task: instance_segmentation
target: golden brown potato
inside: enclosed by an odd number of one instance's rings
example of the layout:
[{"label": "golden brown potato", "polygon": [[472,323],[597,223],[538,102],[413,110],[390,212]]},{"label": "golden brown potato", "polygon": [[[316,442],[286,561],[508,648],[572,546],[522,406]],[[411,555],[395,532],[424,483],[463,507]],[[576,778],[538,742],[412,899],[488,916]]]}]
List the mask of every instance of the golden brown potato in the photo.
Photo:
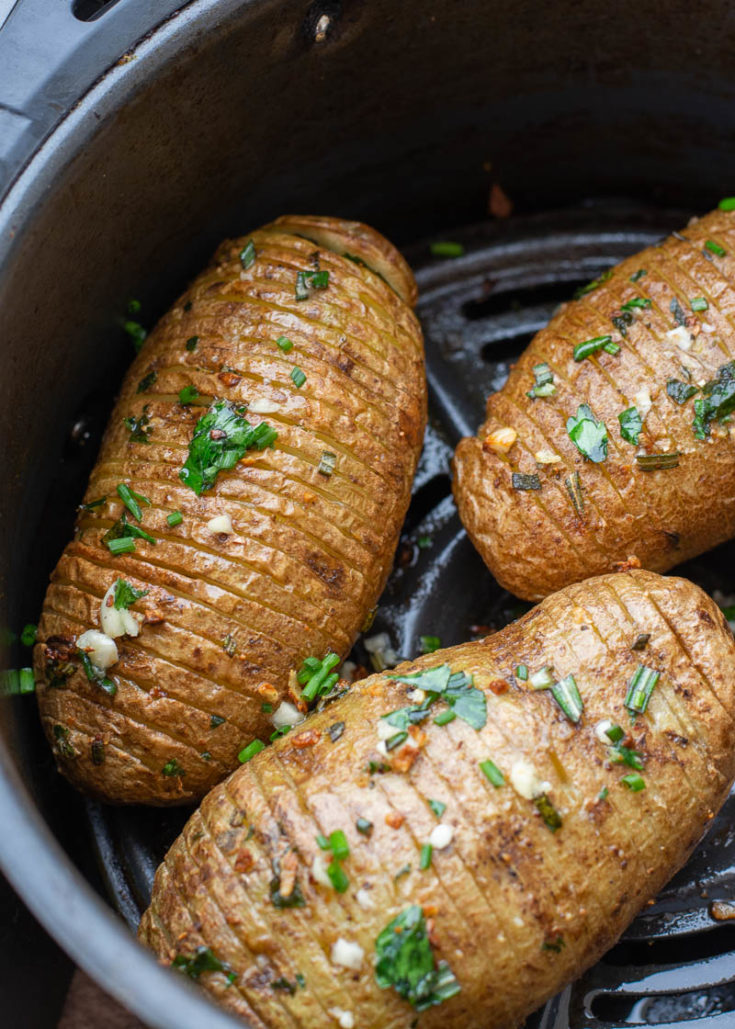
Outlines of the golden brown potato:
[{"label": "golden brown potato", "polygon": [[[417,293],[411,272],[397,251],[375,231],[358,223],[293,215],[219,248],[211,264],[151,333],[125,380],[80,512],[77,531],[52,576],[40,623],[35,663],[42,720],[62,771],[79,787],[110,802],[176,804],[196,800],[236,765],[238,752],[254,737],[268,737],[273,730],[272,714],[286,694],[290,673],[308,656],[345,655],[383,589],[406,510],[426,422],[422,334],[411,308]],[[109,593],[119,578],[146,595],[118,610]],[[106,637],[84,638],[91,662],[86,675],[76,641],[89,629],[99,630],[104,615]],[[99,672],[115,655],[107,637],[127,629],[116,641],[118,660]]]},{"label": "golden brown potato", "polygon": [[[735,694],[735,642],[719,609],[697,587],[684,580],[638,571],[592,579],[553,595],[517,622],[484,641],[454,647],[371,677],[238,770],[204,800],[160,866],[139,937],[164,960],[178,965],[254,1026],[282,1027],[353,1026],[362,1029],[408,1029],[421,1006],[455,993],[420,1015],[424,1029],[513,1029],[523,1017],[597,960],[686,858],[725,796],[735,773],[732,729]],[[420,684],[443,690],[420,716]],[[379,743],[400,730],[401,717],[413,720],[408,736]],[[386,724],[384,715],[408,707],[415,710]],[[563,685],[534,690],[543,669],[542,679]],[[641,694],[628,696],[630,681],[637,675]],[[421,670],[419,682],[399,680]],[[579,714],[569,676],[577,683]],[[443,725],[441,711],[458,716]]]},{"label": "golden brown potato", "polygon": [[[735,535],[735,462],[729,424],[724,420],[735,408],[735,212],[715,211],[663,242],[621,263],[576,301],[565,304],[526,349],[503,388],[488,400],[486,421],[475,438],[462,440],[456,452],[454,491],[462,520],[489,569],[502,585],[520,597],[536,600],[574,581],[615,569],[623,561],[661,572]],[[583,450],[569,437],[572,430]]]}]

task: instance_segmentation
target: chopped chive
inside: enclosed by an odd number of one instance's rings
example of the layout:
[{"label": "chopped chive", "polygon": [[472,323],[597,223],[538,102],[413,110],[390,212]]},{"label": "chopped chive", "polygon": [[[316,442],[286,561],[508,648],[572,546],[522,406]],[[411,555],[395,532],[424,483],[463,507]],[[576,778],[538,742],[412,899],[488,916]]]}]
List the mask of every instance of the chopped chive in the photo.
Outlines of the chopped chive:
[{"label": "chopped chive", "polygon": [[575,361],[579,362],[603,349],[607,352],[614,355],[619,352],[620,346],[614,343],[610,334],[589,339],[578,344],[574,347],[573,356]]},{"label": "chopped chive", "polygon": [[345,834],[343,830],[339,829],[331,833],[329,839],[329,844],[334,858],[339,861],[342,861],[349,857],[350,853],[349,845]]},{"label": "chopped chive", "polygon": [[726,250],[716,242],[712,240],[705,240],[705,246],[706,250],[713,254],[717,256],[722,257],[726,256]]},{"label": "chopped chive", "polygon": [[345,893],[349,886],[349,879],[337,860],[333,860],[329,865],[327,869],[327,874],[336,892],[340,893]]},{"label": "chopped chive", "polygon": [[621,311],[630,311],[636,309],[643,309],[651,307],[652,302],[649,298],[635,297],[621,304]]},{"label": "chopped chive", "polygon": [[398,870],[398,871],[394,876],[394,881],[398,881],[398,880],[411,872],[411,864],[407,863]]},{"label": "chopped chive", "polygon": [[300,301],[308,299],[314,291],[328,288],[329,282],[329,271],[315,271],[309,272],[301,271],[297,273],[295,292],[295,300]]},{"label": "chopped chive", "polygon": [[315,838],[318,845],[322,850],[326,850],[330,849],[330,843],[328,838],[322,834],[318,834]]},{"label": "chopped chive", "polygon": [[522,681],[527,681],[529,676],[528,668],[525,664],[521,664],[515,667],[515,674],[516,678]]},{"label": "chopped chive", "polygon": [[630,767],[641,771],[644,767],[641,753],[622,745],[611,748],[610,754],[611,762],[619,764],[624,764]]},{"label": "chopped chive", "polygon": [[479,763],[480,769],[493,786],[497,788],[505,784],[504,775],[492,760],[488,759]]},{"label": "chopped chive", "polygon": [[37,635],[37,626],[31,623],[25,625],[20,635],[21,644],[27,647],[31,647],[35,644]]},{"label": "chopped chive", "polygon": [[463,256],[465,252],[464,246],[460,243],[449,241],[435,241],[430,244],[430,251],[432,256],[439,257],[457,258]]},{"label": "chopped chive", "polygon": [[255,739],[248,744],[238,755],[238,760],[242,763],[247,763],[257,754],[265,748],[265,744],[261,740]]},{"label": "chopped chive", "polygon": [[610,739],[612,743],[617,743],[622,740],[625,734],[623,729],[618,725],[614,725],[605,731],[605,735]]},{"label": "chopped chive", "polygon": [[598,288],[605,282],[609,280],[613,273],[613,269],[606,269],[598,278],[583,286],[576,289],[573,294],[573,299],[577,300]]},{"label": "chopped chive", "polygon": [[600,791],[598,795],[598,800],[603,801],[607,799],[609,793],[608,786],[604,786]]},{"label": "chopped chive", "polygon": [[373,827],[373,823],[363,817],[359,817],[355,824],[357,831],[364,835],[368,836],[372,833]]},{"label": "chopped chive", "polygon": [[453,709],[447,709],[432,719],[437,726],[444,726],[452,722],[457,716]]},{"label": "chopped chive", "polygon": [[433,847],[431,843],[426,843],[421,848],[419,864],[420,870],[426,870],[430,867],[432,860]]},{"label": "chopped chive", "polygon": [[151,370],[139,381],[136,392],[141,393],[146,392],[155,382],[157,378],[157,373],[155,370]]},{"label": "chopped chive", "polygon": [[647,270],[642,268],[637,270],[634,274],[630,276],[629,281],[635,283],[639,281],[643,277],[647,274]]},{"label": "chopped chive", "polygon": [[187,351],[192,352],[195,350],[199,342],[199,336],[195,335],[187,339],[185,346]]},{"label": "chopped chive", "polygon": [[19,693],[23,695],[35,692],[35,681],[33,671],[30,667],[19,668]]},{"label": "chopped chive", "polygon": [[428,804],[431,810],[437,818],[441,818],[446,809],[447,805],[443,802],[433,799],[428,799]]},{"label": "chopped chive", "polygon": [[709,306],[708,301],[703,297],[695,297],[690,300],[690,306],[692,311],[697,312],[708,310]]},{"label": "chopped chive", "polygon": [[302,369],[295,365],[290,374],[290,376],[296,388],[301,388],[306,381],[306,376]]},{"label": "chopped chive", "polygon": [[323,451],[321,455],[317,471],[326,477],[331,477],[336,467],[337,456],[335,453],[327,451]]},{"label": "chopped chive", "polygon": [[284,336],[281,336],[276,339],[277,346],[285,353],[287,353],[292,349],[294,345],[291,340]]},{"label": "chopped chive", "polygon": [[112,555],[118,555],[124,553],[130,553],[136,550],[135,540],[131,537],[122,537],[120,538],[107,540],[106,544]]},{"label": "chopped chive", "polygon": [[657,470],[670,469],[678,466],[680,455],[678,451],[668,453],[644,455],[636,455],[636,461],[641,470],[648,472]]},{"label": "chopped chive", "polygon": [[569,674],[563,679],[555,683],[551,688],[551,693],[563,712],[570,721],[576,724],[580,719],[583,709],[583,701],[573,675]]},{"label": "chopped chive", "polygon": [[405,731],[400,731],[385,741],[386,750],[390,751],[401,745],[408,737],[408,733]]},{"label": "chopped chive", "polygon": [[638,792],[644,790],[646,785],[644,780],[640,774],[636,773],[629,773],[621,778],[621,781],[627,788],[633,792]]},{"label": "chopped chive", "polygon": [[166,762],[162,769],[162,774],[167,777],[179,777],[185,774],[184,770],[176,759],[173,758]]},{"label": "chopped chive", "polygon": [[[336,674],[334,679],[329,674],[334,667],[340,663],[340,656],[330,651],[321,662],[315,658],[307,658],[298,675],[299,681],[305,683],[302,696],[308,702],[315,700],[317,696],[328,691],[338,678]],[[304,668],[308,670],[307,678],[302,679]]]},{"label": "chopped chive", "polygon": [[542,795],[534,799],[534,803],[542,818],[547,827],[554,833],[562,826],[562,821],[561,817],[554,807],[546,794]]},{"label": "chopped chive", "polygon": [[725,211],[731,211],[735,210],[735,197],[727,197],[720,200],[718,204],[718,209]]},{"label": "chopped chive", "polygon": [[554,383],[554,375],[547,362],[542,362],[533,366],[535,384],[533,388],[527,392],[527,396],[532,399],[543,398],[554,395],[556,391],[556,387]]},{"label": "chopped chive", "polygon": [[584,500],[582,492],[580,475],[576,470],[572,476],[565,479],[565,487],[575,510],[576,515],[581,518],[584,512]]},{"label": "chopped chive", "polygon": [[106,502],[107,498],[105,495],[92,501],[88,503],[79,505],[79,510],[93,510],[102,505]]},{"label": "chopped chive", "polygon": [[170,527],[174,527],[180,524],[183,520],[183,516],[181,511],[177,510],[168,515],[166,519],[167,523]]},{"label": "chopped chive", "polygon": [[123,503],[137,521],[142,520],[142,512],[139,501],[144,503],[148,506],[152,505],[150,499],[132,490],[124,483],[117,484],[116,490]]},{"label": "chopped chive", "polygon": [[671,299],[669,307],[671,312],[674,316],[675,321],[678,326],[686,326],[686,316],[680,305],[678,298],[675,296]]},{"label": "chopped chive", "polygon": [[629,711],[637,713],[645,713],[651,696],[660,678],[660,672],[643,665],[639,665],[630,681],[624,702]]},{"label": "chopped chive", "polygon": [[210,728],[215,729],[225,723],[226,719],[216,714],[212,714],[210,718]]},{"label": "chopped chive", "polygon": [[428,635],[421,635],[419,639],[422,654],[428,654],[437,651],[441,646],[441,641],[438,636]]},{"label": "chopped chive", "polygon": [[511,484],[513,489],[524,491],[529,490],[541,490],[541,483],[538,474],[525,474],[513,472],[512,475]]},{"label": "chopped chive", "polygon": [[239,253],[240,262],[244,270],[248,270],[254,263],[256,259],[256,252],[254,243],[252,239],[250,239]]}]

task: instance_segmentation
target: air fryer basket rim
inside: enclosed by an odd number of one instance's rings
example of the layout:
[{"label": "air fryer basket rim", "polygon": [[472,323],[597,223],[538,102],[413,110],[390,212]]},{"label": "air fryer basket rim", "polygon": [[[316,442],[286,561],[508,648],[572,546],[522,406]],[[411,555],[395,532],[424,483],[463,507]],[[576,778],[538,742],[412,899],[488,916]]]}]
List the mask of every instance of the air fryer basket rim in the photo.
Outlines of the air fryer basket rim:
[{"label": "air fryer basket rim", "polygon": [[[75,962],[106,990],[153,1029],[202,1029],[242,1029],[243,1022],[230,1018],[184,978],[175,978],[141,947],[113,911],[94,892],[55,839],[38,812],[32,798],[16,772],[4,740],[0,739],[0,868],[32,912]],[[0,207],[0,272],[10,256],[37,204],[51,187],[57,172],[68,164],[114,110],[118,110],[143,81],[149,81],[186,43],[194,43],[201,33],[209,32],[243,7],[267,6],[268,0],[196,0],[144,40],[135,51],[135,60],[112,67],[44,142],[12,186]]]}]

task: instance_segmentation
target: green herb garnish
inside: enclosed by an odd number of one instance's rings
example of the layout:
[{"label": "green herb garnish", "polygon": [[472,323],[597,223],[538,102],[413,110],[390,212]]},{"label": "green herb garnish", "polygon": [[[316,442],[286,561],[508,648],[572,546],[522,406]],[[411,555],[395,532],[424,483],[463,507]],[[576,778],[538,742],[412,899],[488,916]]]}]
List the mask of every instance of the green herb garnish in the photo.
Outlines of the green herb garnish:
[{"label": "green herb garnish", "polygon": [[430,251],[432,256],[439,257],[455,258],[463,256],[465,252],[464,246],[460,243],[449,241],[435,241],[430,244]]},{"label": "green herb garnish", "polygon": [[687,318],[679,302],[678,298],[675,296],[671,299],[669,307],[671,312],[674,316],[675,321],[677,325],[686,327],[687,322]]},{"label": "green herb garnish", "polygon": [[636,407],[632,406],[619,414],[618,417],[621,437],[633,445],[638,445],[640,435],[643,426],[643,422],[640,413]]},{"label": "green herb garnish", "polygon": [[314,658],[306,658],[297,676],[299,683],[304,686],[302,693],[304,699],[308,702],[312,702],[319,696],[327,693],[338,680],[338,673],[332,673],[332,669],[341,663],[338,654],[330,652],[321,660]]},{"label": "green herb garnish", "polygon": [[256,259],[256,252],[254,243],[252,239],[250,239],[241,250],[239,254],[240,261],[243,269],[248,270],[254,263]]},{"label": "green herb garnish", "polygon": [[302,369],[295,365],[290,374],[290,377],[296,387],[297,388],[301,388],[306,381],[306,376]]},{"label": "green herb garnish", "polygon": [[185,771],[176,759],[174,758],[166,762],[162,769],[162,774],[166,777],[179,777],[184,775]]},{"label": "green herb garnish", "polygon": [[696,297],[691,299],[690,300],[690,307],[693,312],[699,312],[708,310],[709,306],[708,301],[703,297]]},{"label": "green herb garnish", "polygon": [[649,298],[635,297],[621,304],[621,311],[629,311],[637,309],[645,309],[651,306],[652,302]]},{"label": "green herb garnish", "polygon": [[147,337],[147,330],[138,322],[134,320],[126,320],[123,324],[123,329],[130,338],[132,340],[136,354],[141,350]]},{"label": "green herb garnish", "polygon": [[284,336],[281,336],[276,339],[277,346],[285,353],[287,353],[292,349],[294,344],[291,340]]},{"label": "green herb garnish", "polygon": [[600,350],[604,350],[613,355],[617,354],[620,350],[620,345],[613,343],[611,335],[604,335],[598,337],[592,338],[578,344],[574,348],[573,355],[575,362],[580,362]]},{"label": "green herb garnish", "polygon": [[567,420],[566,426],[569,437],[583,456],[595,463],[601,463],[606,459],[607,455],[608,438],[605,424],[596,420],[592,411],[588,405],[583,404],[578,407],[576,415]]},{"label": "green herb garnish", "polygon": [[446,809],[447,805],[443,802],[433,799],[428,799],[427,802],[432,812],[437,818],[441,818]]},{"label": "green herb garnish", "polygon": [[381,989],[393,987],[399,995],[418,1011],[422,1011],[457,994],[461,988],[446,962],[436,963],[429,939],[426,923],[422,908],[417,905],[411,905],[390,921],[377,937],[375,945],[377,957],[375,968],[376,981]]},{"label": "green herb garnish", "polygon": [[705,240],[705,246],[706,250],[713,254],[717,256],[722,257],[726,256],[726,250],[716,242],[712,240]]},{"label": "green herb garnish", "polygon": [[677,467],[679,463],[679,452],[668,452],[668,453],[644,455],[636,455],[636,461],[641,470],[648,472],[659,470],[671,469]]},{"label": "green herb garnish", "polygon": [[210,728],[215,729],[225,723],[226,719],[218,715],[214,714],[210,716]]},{"label": "green herb garnish", "polygon": [[114,590],[114,605],[115,609],[127,609],[138,600],[147,595],[150,590],[138,590],[125,580],[118,578],[115,583]]},{"label": "green herb garnish", "polygon": [[189,384],[181,389],[179,392],[179,402],[182,406],[186,406],[192,404],[199,399],[200,394],[194,385]]},{"label": "green herb garnish", "polygon": [[577,300],[595,290],[605,282],[609,280],[613,273],[613,269],[606,269],[598,278],[593,280],[589,283],[576,289],[573,295],[573,299]]},{"label": "green herb garnish", "polygon": [[323,451],[321,455],[319,464],[317,469],[318,473],[323,475],[326,477],[331,477],[336,467],[337,456],[335,453],[327,451]]},{"label": "green herb garnish", "polygon": [[515,667],[515,677],[521,681],[527,681],[529,673],[528,672],[528,668],[526,664],[521,664]]},{"label": "green herb garnish", "polygon": [[731,211],[735,210],[735,197],[728,197],[720,200],[718,204],[718,209],[725,211]]},{"label": "green herb garnish", "polygon": [[644,780],[640,774],[636,773],[629,773],[621,778],[621,781],[627,788],[633,792],[638,792],[644,790],[646,785]]},{"label": "green herb garnish", "polygon": [[174,527],[180,524],[183,520],[183,516],[181,512],[177,510],[172,512],[168,515],[166,519],[167,523],[170,527]]},{"label": "green herb garnish", "polygon": [[115,556],[124,553],[130,553],[136,551],[135,540],[130,537],[125,537],[106,541],[106,544],[112,555]]},{"label": "green herb garnish", "polygon": [[562,821],[561,817],[546,794],[542,795],[534,799],[534,803],[542,818],[547,827],[554,833],[562,826]]},{"label": "green herb garnish", "polygon": [[423,635],[419,637],[421,652],[423,654],[433,653],[441,648],[441,641],[438,636],[428,635]]},{"label": "green herb garnish", "polygon": [[540,490],[541,486],[540,477],[536,474],[525,474],[513,472],[512,475],[511,484],[513,489],[524,491],[531,490]]},{"label": "green herb garnish", "polygon": [[630,276],[629,281],[635,283],[639,281],[643,277],[647,274],[647,269],[638,269],[634,274]]},{"label": "green herb garnish", "polygon": [[150,435],[152,431],[152,426],[150,426],[150,418],[148,414],[148,405],[146,404],[140,414],[136,415],[131,415],[124,419],[124,423],[129,432],[129,442],[150,443]]},{"label": "green herb garnish", "polygon": [[199,946],[192,955],[179,954],[172,960],[172,965],[193,980],[198,980],[202,974],[209,972],[223,972],[229,984],[236,981],[237,975],[228,965],[217,958],[209,947]]},{"label": "green herb garnish", "polygon": [[431,843],[426,843],[421,847],[419,865],[420,870],[427,870],[430,866],[432,861],[433,847]]},{"label": "green herb garnish", "polygon": [[142,517],[141,502],[151,507],[151,500],[148,498],[134,491],[124,483],[117,484],[116,490],[123,503],[137,521],[141,521]]},{"label": "green herb garnish", "polygon": [[647,645],[651,637],[651,633],[646,633],[644,634],[639,634],[636,638],[630,649],[634,651],[642,651]]},{"label": "green herb garnish", "polygon": [[310,298],[314,291],[328,288],[329,282],[329,271],[324,271],[318,270],[309,272],[301,271],[297,273],[295,292],[295,297],[297,301],[302,301]]},{"label": "green herb garnish", "polygon": [[535,384],[533,388],[527,392],[527,396],[532,399],[545,398],[554,395],[556,391],[556,387],[554,383],[554,375],[547,363],[543,362],[533,366]]},{"label": "green herb garnish", "polygon": [[735,411],[735,361],[731,361],[719,368],[715,379],[709,381],[702,388],[703,396],[695,401],[694,407],[695,415],[692,425],[695,437],[703,440],[710,434],[710,425],[712,421],[722,421]]},{"label": "green herb garnish", "polygon": [[152,385],[156,382],[157,377],[157,373],[155,370],[151,370],[139,381],[136,392],[141,393],[145,392],[150,389]]},{"label": "green herb garnish", "polygon": [[117,684],[106,676],[104,670],[99,668],[93,664],[89,656],[85,651],[78,649],[78,653],[81,659],[84,670],[88,680],[97,684],[109,697],[114,697],[117,691]]},{"label": "green herb garnish", "polygon": [[624,702],[629,711],[637,713],[645,713],[651,696],[660,678],[660,673],[651,668],[639,664],[630,681]]},{"label": "green herb garnish", "polygon": [[698,387],[681,381],[676,379],[668,379],[666,386],[666,392],[677,404],[682,405],[698,392]]},{"label": "green herb garnish", "polygon": [[185,346],[187,351],[192,352],[197,348],[199,341],[199,336],[195,335],[187,339]]},{"label": "green herb garnish", "polygon": [[189,447],[189,455],[179,474],[180,479],[199,495],[213,487],[218,474],[222,471],[231,469],[250,449],[262,450],[273,445],[277,437],[276,431],[263,421],[253,428],[243,416],[244,408],[236,408],[228,401],[215,401],[206,413],[197,422]]},{"label": "green herb garnish", "polygon": [[573,674],[569,674],[563,679],[554,683],[551,689],[552,695],[567,718],[575,724],[579,722],[583,709],[583,702]]},{"label": "green herb garnish", "polygon": [[450,723],[455,720],[457,715],[451,708],[441,712],[432,719],[433,723],[440,727],[442,727]]},{"label": "green herb garnish", "polygon": [[107,498],[106,496],[103,496],[85,504],[85,503],[79,505],[79,510],[93,510],[101,506],[106,502]]},{"label": "green herb garnish", "polygon": [[480,769],[492,785],[496,788],[502,787],[505,783],[504,775],[492,760],[488,759],[479,763]]},{"label": "green herb garnish", "polygon": [[244,764],[248,762],[265,748],[265,744],[260,740],[256,739],[250,742],[238,755],[239,762]]},{"label": "green herb garnish", "polygon": [[30,623],[25,625],[20,635],[21,644],[27,647],[31,647],[35,645],[37,634],[37,626]]}]

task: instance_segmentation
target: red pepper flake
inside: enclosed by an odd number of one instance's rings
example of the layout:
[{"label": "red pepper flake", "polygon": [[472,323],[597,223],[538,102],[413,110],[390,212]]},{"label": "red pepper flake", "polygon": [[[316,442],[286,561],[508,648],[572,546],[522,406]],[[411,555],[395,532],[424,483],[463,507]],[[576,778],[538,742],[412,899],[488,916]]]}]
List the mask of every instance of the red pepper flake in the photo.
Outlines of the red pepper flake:
[{"label": "red pepper flake", "polygon": [[385,821],[388,826],[394,829],[399,829],[403,824],[405,819],[403,815],[398,812],[389,812],[385,817]]},{"label": "red pepper flake", "polygon": [[235,869],[240,873],[247,873],[254,865],[254,859],[250,851],[246,848],[241,848],[238,853],[237,857],[234,864]]},{"label": "red pepper flake", "polygon": [[487,684],[487,688],[495,695],[500,695],[508,691],[509,687],[507,680],[499,678],[491,681]]},{"label": "red pepper flake", "polygon": [[616,572],[628,572],[628,571],[641,568],[641,561],[636,555],[629,555],[627,559],[613,564],[613,570]]},{"label": "red pepper flake", "polygon": [[300,733],[291,739],[292,746],[298,749],[303,749],[314,746],[318,743],[321,737],[320,731],[315,729],[310,729]]}]

